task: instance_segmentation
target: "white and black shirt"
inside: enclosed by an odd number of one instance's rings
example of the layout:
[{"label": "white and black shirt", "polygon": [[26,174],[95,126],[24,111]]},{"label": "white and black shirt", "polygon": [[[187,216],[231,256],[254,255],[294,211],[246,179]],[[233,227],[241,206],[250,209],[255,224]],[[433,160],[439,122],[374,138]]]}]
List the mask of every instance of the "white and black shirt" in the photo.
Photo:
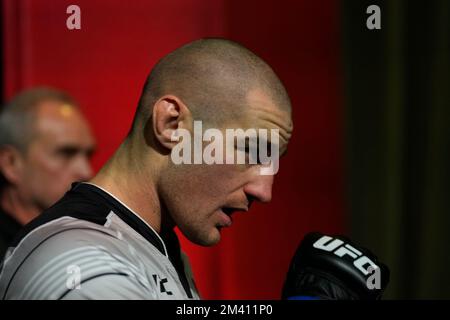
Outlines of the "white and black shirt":
[{"label": "white and black shirt", "polygon": [[94,185],[85,183],[75,183],[62,199],[25,227],[19,234],[6,254],[0,270],[0,299],[199,299],[187,258],[181,251],[176,234],[172,231],[164,235],[164,239],[128,207],[106,191]]}]

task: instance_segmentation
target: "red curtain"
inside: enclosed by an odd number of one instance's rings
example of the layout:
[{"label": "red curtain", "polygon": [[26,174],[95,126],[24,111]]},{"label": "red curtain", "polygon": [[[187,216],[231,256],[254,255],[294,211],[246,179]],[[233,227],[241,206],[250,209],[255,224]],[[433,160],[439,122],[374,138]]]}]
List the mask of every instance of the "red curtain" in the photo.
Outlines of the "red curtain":
[{"label": "red curtain", "polygon": [[[185,0],[119,1],[79,0],[75,1],[31,0],[3,0],[4,91],[7,99],[23,88],[38,85],[51,85],[68,91],[79,100],[97,138],[99,149],[93,160],[94,167],[98,170],[119,145],[128,131],[145,77],[160,57],[187,42],[202,37],[218,36],[233,39],[250,48],[270,63],[288,88],[293,104],[295,132],[289,147],[288,155],[283,159],[275,183],[272,204],[257,205],[248,213],[237,216],[231,229],[225,230],[220,244],[212,248],[204,248],[191,244],[181,236],[182,246],[190,257],[199,288],[204,298],[215,299],[277,299],[291,257],[298,243],[305,233],[312,230],[335,233],[344,231],[343,148],[340,55],[339,5],[337,0],[322,1],[302,0],[289,1]],[[66,25],[66,8],[73,3],[81,8],[81,30],[67,30]]]}]

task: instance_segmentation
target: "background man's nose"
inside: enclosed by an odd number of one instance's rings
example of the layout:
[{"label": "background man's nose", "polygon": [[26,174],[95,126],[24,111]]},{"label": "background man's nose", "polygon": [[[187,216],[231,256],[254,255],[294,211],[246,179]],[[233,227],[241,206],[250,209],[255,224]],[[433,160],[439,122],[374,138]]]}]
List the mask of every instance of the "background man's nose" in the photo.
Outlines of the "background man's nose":
[{"label": "background man's nose", "polygon": [[77,163],[75,165],[74,171],[75,181],[85,181],[89,180],[92,176],[93,172],[89,159],[85,158],[80,158],[82,159],[78,159]]},{"label": "background man's nose", "polygon": [[270,202],[272,197],[272,187],[274,179],[274,175],[260,175],[256,177],[249,183],[244,187],[244,192],[256,200],[265,203]]}]

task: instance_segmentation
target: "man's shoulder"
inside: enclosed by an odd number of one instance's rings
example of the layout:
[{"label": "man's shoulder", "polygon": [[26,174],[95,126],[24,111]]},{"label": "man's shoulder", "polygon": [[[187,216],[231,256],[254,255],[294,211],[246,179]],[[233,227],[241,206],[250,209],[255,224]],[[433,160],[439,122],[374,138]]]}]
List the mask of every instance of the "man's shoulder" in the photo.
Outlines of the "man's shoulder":
[{"label": "man's shoulder", "polygon": [[[139,255],[133,255],[129,243],[123,239],[123,234],[114,227],[103,226],[87,221],[68,216],[63,216],[40,226],[31,232],[15,247],[11,248],[5,257],[0,276],[0,293],[7,294],[4,298],[21,299],[60,299],[66,292],[68,286],[67,281],[78,274],[82,276],[81,281],[89,281],[97,278],[102,280],[106,276],[124,277],[144,288],[150,289],[152,285],[145,276],[143,269],[139,267]],[[115,216],[112,212],[108,219],[114,219]],[[52,290],[45,291],[47,287]],[[114,220],[110,223],[114,225]]]},{"label": "man's shoulder", "polygon": [[[21,299],[59,299],[63,297],[71,285],[72,278],[76,280],[77,276],[82,276],[79,281],[86,281],[108,275],[124,276],[145,282],[144,278],[126,250],[126,246],[114,231],[98,227],[94,224],[70,217],[64,217],[60,219],[50,222],[34,232],[30,233],[18,246],[8,253],[4,261],[0,278],[0,293],[7,294],[4,298]],[[146,287],[151,287],[147,280]]]},{"label": "man's shoulder", "polygon": [[15,246],[8,249],[3,262],[2,271],[2,276],[7,269],[15,269],[19,267],[23,270],[27,270],[28,265],[31,269],[36,268],[44,268],[48,265],[56,262],[57,260],[66,264],[70,264],[72,260],[82,261],[86,257],[96,258],[107,253],[111,256],[125,246],[119,234],[116,230],[84,220],[75,218],[70,216],[63,216],[59,218],[52,220],[37,227],[25,235]]},{"label": "man's shoulder", "polygon": [[111,210],[106,203],[94,195],[84,192],[74,187],[69,191],[57,202],[32,221],[22,228],[15,238],[11,245],[13,247],[17,246],[27,235],[39,228],[47,227],[51,226],[57,229],[61,224],[53,222],[66,217],[71,217],[78,220],[90,222],[99,225],[105,225],[107,217]]},{"label": "man's shoulder", "polygon": [[21,243],[9,253],[4,261],[0,275],[0,299],[149,299],[183,299],[187,297],[175,271],[168,260],[158,250],[143,239],[142,243],[134,238],[134,233],[128,233],[123,222],[112,212],[103,227],[90,222],[66,216],[43,225],[25,237]]}]

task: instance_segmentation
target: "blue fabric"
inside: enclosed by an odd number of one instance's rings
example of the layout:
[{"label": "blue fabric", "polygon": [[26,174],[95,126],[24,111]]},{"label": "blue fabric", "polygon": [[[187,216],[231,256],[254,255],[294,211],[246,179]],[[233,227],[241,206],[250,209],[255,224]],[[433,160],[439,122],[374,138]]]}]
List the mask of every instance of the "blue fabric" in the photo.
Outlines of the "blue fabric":
[{"label": "blue fabric", "polygon": [[287,300],[321,300],[320,298],[312,296],[303,296],[299,295],[301,296],[296,296],[288,297]]}]

